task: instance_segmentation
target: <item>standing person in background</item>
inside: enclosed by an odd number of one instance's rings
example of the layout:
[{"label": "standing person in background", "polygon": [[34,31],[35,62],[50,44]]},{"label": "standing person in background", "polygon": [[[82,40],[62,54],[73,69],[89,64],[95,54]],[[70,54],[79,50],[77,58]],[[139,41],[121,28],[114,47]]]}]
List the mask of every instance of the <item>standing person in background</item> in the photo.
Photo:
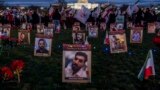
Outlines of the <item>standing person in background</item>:
[{"label": "standing person in background", "polygon": [[65,9],[62,9],[61,14],[61,24],[65,30],[67,29],[66,26],[66,13]]},{"label": "standing person in background", "polygon": [[135,21],[136,25],[141,25],[141,21],[143,20],[142,14],[142,10],[139,8],[138,12],[136,14],[136,23]]},{"label": "standing person in background", "polygon": [[110,24],[115,23],[116,19],[116,16],[113,10],[112,9],[109,15],[108,24],[107,26],[110,28]]},{"label": "standing person in background", "polygon": [[53,18],[53,22],[55,26],[54,29],[55,31],[59,25],[60,27],[60,22],[61,16],[58,10],[59,9],[55,9],[55,10],[52,17]]},{"label": "standing person in background", "polygon": [[36,28],[36,24],[40,23],[39,22],[39,16],[35,10],[34,13],[32,15],[32,25],[34,30]]},{"label": "standing person in background", "polygon": [[46,12],[43,19],[43,22],[45,26],[48,26],[48,24],[50,20],[49,21],[49,16],[47,12]]},{"label": "standing person in background", "polygon": [[152,22],[156,22],[157,20],[157,16],[155,11],[153,9],[151,13],[152,15]]}]

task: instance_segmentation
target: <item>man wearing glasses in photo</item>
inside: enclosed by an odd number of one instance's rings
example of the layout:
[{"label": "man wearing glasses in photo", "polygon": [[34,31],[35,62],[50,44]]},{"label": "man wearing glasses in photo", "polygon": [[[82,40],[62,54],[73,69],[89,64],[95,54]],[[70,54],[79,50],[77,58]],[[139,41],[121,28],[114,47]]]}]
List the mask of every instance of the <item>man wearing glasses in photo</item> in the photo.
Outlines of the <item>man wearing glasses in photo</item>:
[{"label": "man wearing glasses in photo", "polygon": [[66,78],[75,77],[87,78],[88,77],[87,73],[87,71],[88,73],[86,64],[87,60],[87,54],[83,52],[76,52],[74,59],[65,67],[65,76]]}]

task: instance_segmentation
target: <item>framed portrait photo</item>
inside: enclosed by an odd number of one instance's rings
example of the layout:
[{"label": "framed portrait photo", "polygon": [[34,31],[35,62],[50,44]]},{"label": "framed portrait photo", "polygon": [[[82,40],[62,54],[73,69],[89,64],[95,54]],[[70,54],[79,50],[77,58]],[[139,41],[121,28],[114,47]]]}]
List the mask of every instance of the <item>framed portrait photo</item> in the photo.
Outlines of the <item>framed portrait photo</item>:
[{"label": "framed portrait photo", "polygon": [[28,31],[32,30],[32,24],[31,23],[27,23],[26,26],[26,30],[30,30]]},{"label": "framed portrait photo", "polygon": [[18,32],[18,40],[19,44],[30,44],[30,33],[31,32],[22,30]]},{"label": "framed portrait photo", "polygon": [[10,35],[11,27],[5,26],[4,26],[2,30],[2,31],[1,35],[5,37],[10,37]]},{"label": "framed portrait photo", "polygon": [[91,81],[91,45],[83,45],[67,44],[63,44],[63,58],[62,75],[62,82],[73,83],[90,83]]},{"label": "framed portrait photo", "polygon": [[143,27],[135,27],[131,29],[130,34],[130,43],[142,43],[143,37]]},{"label": "framed portrait photo", "polygon": [[52,40],[51,38],[41,37],[36,37],[35,40],[35,45],[34,52],[34,56],[42,56],[46,57],[51,56],[51,52]]},{"label": "framed portrait photo", "polygon": [[127,52],[127,48],[126,37],[126,33],[125,35],[124,31],[119,31],[115,32],[110,32],[109,37],[110,49],[111,53],[118,53]]},{"label": "framed portrait photo", "polygon": [[156,27],[155,23],[148,23],[148,33],[155,33],[156,31]]},{"label": "framed portrait photo", "polygon": [[45,28],[44,31],[44,36],[49,37],[51,37],[52,39],[53,35],[53,28]]},{"label": "framed portrait photo", "polygon": [[42,24],[38,24],[37,27],[37,34],[44,34],[44,25]]},{"label": "framed portrait photo", "polygon": [[79,25],[73,25],[72,28],[72,32],[76,32],[81,31],[81,29]]},{"label": "framed portrait photo", "polygon": [[84,44],[85,40],[85,33],[83,32],[72,32],[73,44]]},{"label": "framed portrait photo", "polygon": [[89,27],[88,32],[88,37],[93,38],[97,38],[98,36],[98,27],[96,26],[91,26],[93,27]]}]

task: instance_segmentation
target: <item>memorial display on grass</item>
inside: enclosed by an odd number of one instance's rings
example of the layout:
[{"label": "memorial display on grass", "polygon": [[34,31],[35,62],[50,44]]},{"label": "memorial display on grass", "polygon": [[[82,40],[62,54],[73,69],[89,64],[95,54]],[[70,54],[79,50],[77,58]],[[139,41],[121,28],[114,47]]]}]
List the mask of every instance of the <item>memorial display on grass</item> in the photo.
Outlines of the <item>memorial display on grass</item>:
[{"label": "memorial display on grass", "polygon": [[130,32],[130,43],[142,43],[143,39],[143,27],[133,27]]},{"label": "memorial display on grass", "polygon": [[51,56],[51,49],[52,43],[52,39],[44,36],[45,35],[38,35],[38,33],[35,39],[35,45],[34,52],[34,56]]},{"label": "memorial display on grass", "polygon": [[127,46],[126,39],[126,35],[124,31],[118,31],[116,32],[110,32],[109,35],[110,49],[111,53],[116,53],[127,52]]},{"label": "memorial display on grass", "polygon": [[96,26],[92,26],[88,28],[88,37],[93,38],[97,38],[98,36],[98,27]]},{"label": "memorial display on grass", "polygon": [[21,44],[30,44],[30,32],[26,30],[27,31],[21,30],[18,32],[18,43]]},{"label": "memorial display on grass", "polygon": [[85,40],[85,32],[81,31],[77,32],[72,32],[73,44],[84,44]]},{"label": "memorial display on grass", "polygon": [[62,75],[62,82],[75,83],[90,83],[91,81],[91,45],[87,44],[89,45],[85,45],[69,44],[63,44],[63,58]]},{"label": "memorial display on grass", "polygon": [[44,36],[49,37],[51,37],[52,39],[53,35],[53,28],[45,28],[44,31]]}]

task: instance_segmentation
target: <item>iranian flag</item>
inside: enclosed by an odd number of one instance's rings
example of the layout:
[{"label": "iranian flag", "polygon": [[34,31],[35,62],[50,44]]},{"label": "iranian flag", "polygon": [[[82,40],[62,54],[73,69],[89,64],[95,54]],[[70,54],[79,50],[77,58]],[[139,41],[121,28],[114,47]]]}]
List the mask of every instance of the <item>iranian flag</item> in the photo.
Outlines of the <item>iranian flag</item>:
[{"label": "iranian flag", "polygon": [[155,75],[155,71],[153,57],[152,50],[149,50],[146,60],[138,75],[138,79],[142,80],[145,79],[147,80],[149,77]]}]

